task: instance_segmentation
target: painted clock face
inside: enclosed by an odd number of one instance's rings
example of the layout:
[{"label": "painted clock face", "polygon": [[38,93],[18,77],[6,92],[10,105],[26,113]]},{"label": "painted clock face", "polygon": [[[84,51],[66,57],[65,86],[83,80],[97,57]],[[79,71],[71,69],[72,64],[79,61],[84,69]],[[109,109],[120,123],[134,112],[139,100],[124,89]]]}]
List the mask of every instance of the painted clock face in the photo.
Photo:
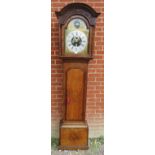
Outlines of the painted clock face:
[{"label": "painted clock face", "polygon": [[83,32],[78,30],[74,30],[74,31],[69,32],[67,36],[66,37],[66,45],[69,50],[70,51],[76,54],[82,52],[86,47],[88,42],[86,34]]}]

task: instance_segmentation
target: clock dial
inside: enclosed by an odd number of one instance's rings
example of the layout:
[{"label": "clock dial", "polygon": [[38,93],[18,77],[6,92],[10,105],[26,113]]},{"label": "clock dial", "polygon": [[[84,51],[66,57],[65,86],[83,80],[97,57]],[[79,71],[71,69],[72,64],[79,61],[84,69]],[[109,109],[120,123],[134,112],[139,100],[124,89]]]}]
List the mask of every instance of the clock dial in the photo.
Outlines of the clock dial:
[{"label": "clock dial", "polygon": [[66,45],[70,52],[72,52],[76,54],[82,52],[87,46],[88,40],[86,34],[83,32],[78,30],[74,30],[74,31],[69,32],[67,36],[66,37]]}]

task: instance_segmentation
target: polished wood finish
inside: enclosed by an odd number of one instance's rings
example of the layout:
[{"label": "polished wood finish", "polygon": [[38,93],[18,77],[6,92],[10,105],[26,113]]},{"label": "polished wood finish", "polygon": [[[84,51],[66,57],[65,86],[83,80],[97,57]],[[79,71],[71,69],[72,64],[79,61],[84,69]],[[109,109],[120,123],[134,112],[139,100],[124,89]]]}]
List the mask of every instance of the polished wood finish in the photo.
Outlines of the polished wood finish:
[{"label": "polished wood finish", "polygon": [[84,16],[89,22],[89,25],[94,26],[95,26],[96,22],[96,18],[101,14],[99,13],[98,13],[92,8],[86,4],[82,3],[71,3],[73,4],[69,4],[66,6],[60,11],[56,11],[56,14],[58,18],[60,24],[65,24],[67,19],[68,19],[73,16],[78,15]]},{"label": "polished wood finish", "polygon": [[[69,4],[62,9],[61,11],[57,11],[56,14],[58,19],[59,27],[59,56],[62,58],[68,57],[72,57],[81,58],[81,57],[88,58],[92,57],[93,46],[94,36],[94,27],[96,23],[96,19],[100,14],[101,13],[97,13],[94,9],[87,5],[83,3],[71,3],[73,4]],[[65,31],[67,27],[69,22],[75,18],[79,18],[83,20],[86,24],[90,32],[89,33],[88,54],[84,55],[78,54],[66,55],[65,52]]]},{"label": "polished wood finish", "polygon": [[[94,28],[97,16],[101,13],[98,13],[88,5],[81,3],[74,3],[66,6],[60,11],[55,13],[58,17],[59,29],[59,56],[63,61],[64,76],[63,80],[64,86],[63,84],[64,96],[63,113],[63,117],[60,123],[60,134],[59,149],[67,150],[82,149],[88,149],[88,126],[85,119],[86,107],[87,84],[87,80],[88,64],[89,60],[93,58],[92,50],[93,52]],[[88,35],[88,45],[85,51],[80,53],[69,53],[65,52],[65,31],[70,21],[77,18],[81,20],[86,24],[86,26],[89,33]]]},{"label": "polished wood finish", "polygon": [[64,105],[63,103],[64,109],[63,107],[64,111],[63,121],[61,121],[60,126],[60,144],[59,149],[69,150],[84,149],[88,149],[88,126],[85,120],[86,102],[87,82],[87,80],[88,60],[83,59],[77,60],[73,59],[68,59],[63,61],[64,75]]},{"label": "polished wood finish", "polygon": [[68,121],[70,122],[64,122],[60,124],[60,144],[59,149],[66,150],[73,150],[84,149],[88,149],[88,126],[86,122],[79,122],[71,121],[73,122]]},{"label": "polished wood finish", "polygon": [[85,121],[86,100],[87,82],[87,73],[88,65],[87,61],[83,60],[79,61],[80,60],[68,60],[64,61],[64,109],[64,120],[77,121]]},{"label": "polished wood finish", "polygon": [[82,70],[78,69],[69,69],[67,73],[67,100],[66,105],[67,103],[66,114],[66,120],[82,120],[83,118],[83,111],[84,113],[83,105],[84,93],[83,95],[84,89],[84,72]]}]

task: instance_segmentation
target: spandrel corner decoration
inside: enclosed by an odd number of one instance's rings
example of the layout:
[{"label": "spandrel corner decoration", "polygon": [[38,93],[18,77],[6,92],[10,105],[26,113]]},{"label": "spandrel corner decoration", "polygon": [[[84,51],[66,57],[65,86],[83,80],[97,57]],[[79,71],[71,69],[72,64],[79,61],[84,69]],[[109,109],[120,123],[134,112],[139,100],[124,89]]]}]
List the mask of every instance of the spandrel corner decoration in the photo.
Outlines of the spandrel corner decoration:
[{"label": "spandrel corner decoration", "polygon": [[63,118],[60,122],[60,127],[59,149],[65,150],[88,149],[88,141],[89,135],[88,137],[89,128],[87,122],[85,118],[86,114],[87,85],[88,64],[90,59],[93,59],[93,55],[92,51],[94,43],[94,34],[96,19],[100,14],[95,11],[94,9],[87,5],[82,3],[73,3],[67,5],[58,12],[56,14],[59,26],[59,58],[62,59],[63,65],[64,77],[63,75],[64,101],[64,114]]}]

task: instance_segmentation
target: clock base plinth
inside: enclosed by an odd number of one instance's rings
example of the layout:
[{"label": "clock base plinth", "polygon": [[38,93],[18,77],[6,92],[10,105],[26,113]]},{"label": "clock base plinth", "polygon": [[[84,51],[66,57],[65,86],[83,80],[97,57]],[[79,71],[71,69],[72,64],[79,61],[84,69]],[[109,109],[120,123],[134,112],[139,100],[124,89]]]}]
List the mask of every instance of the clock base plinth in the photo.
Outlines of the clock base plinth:
[{"label": "clock base plinth", "polygon": [[87,150],[88,148],[88,127],[87,122],[81,121],[62,121],[64,122],[60,122],[60,140],[59,144],[60,144],[58,149],[63,150]]}]

